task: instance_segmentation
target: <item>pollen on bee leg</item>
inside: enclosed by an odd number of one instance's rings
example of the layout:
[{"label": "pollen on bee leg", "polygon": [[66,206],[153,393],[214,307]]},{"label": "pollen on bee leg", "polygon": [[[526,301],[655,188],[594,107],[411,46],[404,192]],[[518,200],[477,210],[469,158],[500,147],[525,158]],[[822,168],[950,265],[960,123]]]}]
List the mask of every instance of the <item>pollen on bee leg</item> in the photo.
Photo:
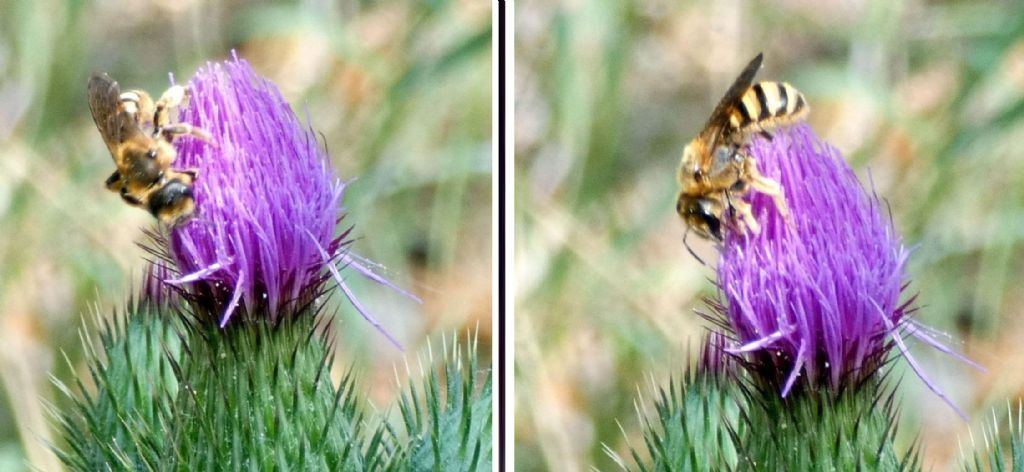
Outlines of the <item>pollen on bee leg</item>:
[{"label": "pollen on bee leg", "polygon": [[210,133],[202,129],[186,123],[175,123],[177,124],[161,127],[161,131],[170,135],[170,136],[187,135],[195,137],[213,145],[214,142]]},{"label": "pollen on bee leg", "polygon": [[758,169],[756,161],[753,157],[749,157],[744,164],[744,171],[748,177],[750,187],[773,198],[773,200],[778,211],[782,217],[788,220],[789,212],[783,190],[780,184],[774,180],[764,176]]},{"label": "pollen on bee leg", "polygon": [[125,112],[144,123],[148,122],[148,118],[151,114],[153,110],[153,102],[149,94],[141,90],[130,90],[119,94],[119,110]]},{"label": "pollen on bee leg", "polygon": [[140,99],[138,94],[134,92],[126,92],[121,94],[119,98],[121,102],[123,111],[131,115],[136,115],[138,111]]},{"label": "pollen on bee leg", "polygon": [[182,107],[187,94],[185,87],[178,85],[174,85],[166,90],[155,103],[153,118],[154,126],[158,129],[162,129],[168,126],[170,122],[169,111],[170,108],[177,108]]},{"label": "pollen on bee leg", "polygon": [[129,92],[124,92],[120,94],[119,99],[123,102],[128,102],[134,104],[136,104],[140,101],[140,97],[138,93],[134,91],[127,91]]},{"label": "pollen on bee leg", "polygon": [[761,233],[761,228],[751,209],[752,207],[750,203],[736,198],[732,203],[733,208],[739,213],[740,219],[736,220],[738,228],[742,233],[746,233],[747,229],[752,234],[757,235]]},{"label": "pollen on bee leg", "polygon": [[186,88],[180,85],[174,85],[166,90],[161,96],[158,102],[158,106],[162,105],[164,107],[178,107],[183,103],[186,96]]}]

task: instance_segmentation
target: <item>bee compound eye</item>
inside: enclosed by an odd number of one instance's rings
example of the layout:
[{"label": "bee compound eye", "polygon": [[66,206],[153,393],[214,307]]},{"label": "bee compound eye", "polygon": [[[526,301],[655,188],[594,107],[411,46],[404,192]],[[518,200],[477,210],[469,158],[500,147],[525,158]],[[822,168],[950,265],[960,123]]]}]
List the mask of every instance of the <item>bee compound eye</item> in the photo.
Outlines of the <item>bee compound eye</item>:
[{"label": "bee compound eye", "polygon": [[702,217],[707,214],[707,212],[704,207],[700,201],[692,201],[690,205],[688,206],[687,211],[688,214],[696,216],[700,216]]},{"label": "bee compound eye", "polygon": [[150,159],[156,159],[157,155],[157,153],[156,149],[150,149],[146,154],[146,156]]},{"label": "bee compound eye", "polygon": [[717,240],[722,241],[721,224],[719,219],[712,216],[708,214],[704,214],[703,219],[709,233]]}]

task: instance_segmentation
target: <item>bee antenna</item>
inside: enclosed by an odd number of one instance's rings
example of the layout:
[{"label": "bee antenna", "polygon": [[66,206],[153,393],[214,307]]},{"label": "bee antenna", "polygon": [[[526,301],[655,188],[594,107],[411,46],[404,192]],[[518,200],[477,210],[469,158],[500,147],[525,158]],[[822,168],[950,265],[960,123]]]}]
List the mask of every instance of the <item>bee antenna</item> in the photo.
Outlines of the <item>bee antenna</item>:
[{"label": "bee antenna", "polygon": [[722,193],[725,197],[727,203],[729,214],[734,213],[735,209],[732,203],[730,193],[727,191],[723,191]]},{"label": "bee antenna", "polygon": [[702,265],[706,267],[707,265],[695,252],[689,245],[687,241],[687,238],[690,232],[690,228],[688,226],[686,232],[684,233],[683,242],[685,247],[692,256]]},{"label": "bee antenna", "polygon": [[729,217],[729,223],[727,223],[730,229],[735,229],[733,216],[734,217],[736,213],[736,210],[731,199],[730,192],[726,191],[721,192],[725,198],[727,206],[727,213]]}]

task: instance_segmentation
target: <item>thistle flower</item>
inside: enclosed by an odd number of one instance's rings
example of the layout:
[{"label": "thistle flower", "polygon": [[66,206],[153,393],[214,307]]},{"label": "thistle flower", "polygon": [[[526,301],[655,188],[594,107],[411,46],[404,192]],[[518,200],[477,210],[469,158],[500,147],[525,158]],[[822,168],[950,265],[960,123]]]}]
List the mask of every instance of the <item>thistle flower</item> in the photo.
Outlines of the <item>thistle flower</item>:
[{"label": "thistle flower", "polygon": [[913,297],[900,301],[906,284],[904,271],[908,253],[875,195],[867,193],[837,149],[819,140],[808,125],[800,124],[776,133],[771,141],[757,136],[749,149],[763,173],[782,184],[790,211],[788,224],[776,209],[770,197],[754,192],[750,197],[754,213],[763,226],[760,235],[729,233],[726,237],[718,268],[718,280],[724,303],[718,309],[726,315],[724,320],[741,345],[728,350],[735,354],[748,354],[752,363],[782,383],[782,396],[788,395],[798,377],[803,376],[808,386],[841,389],[874,374],[886,361],[894,345],[929,388],[952,405],[946,396],[934,385],[908,351],[903,334],[909,334],[945,352],[953,354],[910,319]]},{"label": "thistle flower", "polygon": [[175,167],[198,169],[198,178],[193,189],[198,215],[191,221],[170,231],[170,256],[179,276],[166,282],[181,287],[218,317],[223,328],[239,309],[250,316],[268,316],[272,321],[321,295],[323,286],[332,275],[343,293],[363,317],[397,345],[395,341],[367,311],[346,284],[335,264],[345,264],[372,280],[402,292],[367,267],[366,261],[348,253],[348,229],[337,236],[334,231],[343,214],[341,205],[346,185],[335,176],[325,151],[310,126],[301,123],[273,83],[257,75],[246,61],[235,58],[200,69],[190,83],[190,103],[180,112],[179,121],[207,130],[212,136],[211,143],[185,137],[177,143],[178,156]]}]

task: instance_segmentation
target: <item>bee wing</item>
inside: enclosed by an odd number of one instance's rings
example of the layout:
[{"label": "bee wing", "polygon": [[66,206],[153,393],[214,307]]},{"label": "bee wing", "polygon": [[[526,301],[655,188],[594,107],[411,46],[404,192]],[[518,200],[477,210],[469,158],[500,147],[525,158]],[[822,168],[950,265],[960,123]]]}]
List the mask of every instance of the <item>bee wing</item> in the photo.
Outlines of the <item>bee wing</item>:
[{"label": "bee wing", "polygon": [[116,159],[116,150],[118,145],[142,132],[132,117],[119,109],[120,91],[118,83],[104,73],[94,73],[88,82],[87,91],[89,105],[94,122],[112,156]]},{"label": "bee wing", "polygon": [[711,150],[717,145],[723,135],[727,134],[729,127],[730,112],[743,95],[751,86],[756,75],[762,64],[763,53],[758,53],[748,64],[724,95],[712,113],[702,133],[711,133],[711,135],[705,135],[705,142],[711,143]]}]

